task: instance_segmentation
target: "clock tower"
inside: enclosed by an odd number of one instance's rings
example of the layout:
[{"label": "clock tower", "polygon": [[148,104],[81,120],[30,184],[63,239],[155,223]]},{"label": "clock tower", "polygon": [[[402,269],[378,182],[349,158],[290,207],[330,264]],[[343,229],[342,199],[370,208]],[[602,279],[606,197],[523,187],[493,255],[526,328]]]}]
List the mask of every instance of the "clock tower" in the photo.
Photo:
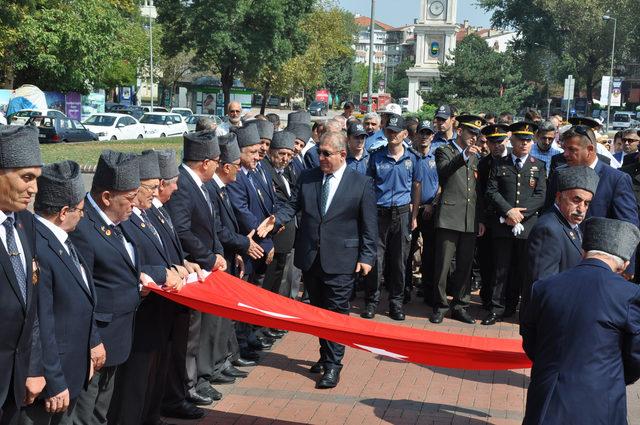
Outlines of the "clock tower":
[{"label": "clock tower", "polygon": [[407,70],[407,75],[409,79],[409,111],[417,111],[423,103],[419,92],[429,90],[432,82],[439,77],[439,66],[456,47],[456,14],[457,0],[421,0],[420,16],[415,24],[416,46],[416,62],[414,67]]}]

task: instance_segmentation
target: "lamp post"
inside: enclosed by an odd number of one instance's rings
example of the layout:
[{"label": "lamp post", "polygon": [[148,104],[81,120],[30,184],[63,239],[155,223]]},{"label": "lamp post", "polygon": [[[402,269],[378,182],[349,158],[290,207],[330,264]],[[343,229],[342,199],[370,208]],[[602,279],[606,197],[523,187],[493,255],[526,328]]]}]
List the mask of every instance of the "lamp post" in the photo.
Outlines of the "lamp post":
[{"label": "lamp post", "polygon": [[153,3],[153,0],[145,0],[143,6],[141,6],[141,15],[144,17],[148,17],[149,21],[149,35],[150,57],[150,101],[151,111],[153,111],[154,102],[153,101],[154,94],[153,91],[154,87],[153,74],[153,43],[152,26],[152,22],[157,16],[157,10]]},{"label": "lamp post", "polygon": [[368,81],[368,98],[367,96],[368,103],[367,108],[368,112],[372,112],[373,104],[372,100],[373,88],[373,74],[374,66],[373,62],[374,56],[374,28],[375,0],[371,0],[370,28],[369,29],[370,33],[369,46],[369,58]]},{"label": "lamp post", "polygon": [[614,57],[615,53],[616,32],[617,28],[617,19],[609,15],[604,15],[602,19],[606,21],[613,20],[614,24],[613,36],[611,57],[610,74],[608,95],[607,110],[607,115],[606,130],[608,135],[610,120],[610,114],[612,98],[613,78]]}]

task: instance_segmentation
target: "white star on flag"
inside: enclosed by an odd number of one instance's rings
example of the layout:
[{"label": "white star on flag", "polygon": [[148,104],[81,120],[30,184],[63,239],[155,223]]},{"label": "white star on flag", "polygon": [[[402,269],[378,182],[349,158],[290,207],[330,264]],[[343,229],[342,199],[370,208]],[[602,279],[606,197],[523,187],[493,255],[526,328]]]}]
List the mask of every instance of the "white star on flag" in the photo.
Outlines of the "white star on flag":
[{"label": "white star on flag", "polygon": [[403,355],[391,352],[384,349],[377,348],[359,344],[354,343],[355,346],[362,349],[370,352],[376,354],[392,358],[399,360],[403,360],[409,357]]},{"label": "white star on flag", "polygon": [[300,319],[299,317],[291,316],[279,313],[269,311],[250,306],[239,302],[237,305],[240,307],[242,307],[255,310],[267,315],[278,318],[289,319]]}]

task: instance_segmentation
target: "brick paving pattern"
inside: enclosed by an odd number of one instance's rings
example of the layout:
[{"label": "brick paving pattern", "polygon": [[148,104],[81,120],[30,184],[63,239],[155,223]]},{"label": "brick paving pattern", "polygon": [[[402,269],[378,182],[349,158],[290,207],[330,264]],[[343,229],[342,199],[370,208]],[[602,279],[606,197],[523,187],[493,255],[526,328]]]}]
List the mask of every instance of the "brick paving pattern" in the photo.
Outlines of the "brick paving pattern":
[{"label": "brick paving pattern", "polygon": [[[208,407],[207,415],[199,421],[167,420],[173,423],[207,425],[265,425],[332,424],[367,425],[387,424],[402,425],[478,425],[482,424],[503,425],[522,424],[530,370],[490,371],[470,371],[436,368],[404,362],[382,357],[363,351],[347,348],[339,386],[330,390],[316,390],[314,386],[318,375],[311,374],[307,369],[319,358],[317,338],[309,335],[290,332],[268,352],[264,352],[259,365],[252,370],[249,376],[233,385],[216,386],[224,395],[222,400]],[[417,328],[468,335],[505,338],[519,338],[517,324],[512,320],[491,326],[469,325],[447,319],[441,324],[435,326],[428,321],[428,307],[417,298],[406,306],[407,321],[396,323],[386,316],[383,301],[374,320]],[[629,425],[640,425],[640,383],[627,388]],[[363,305],[361,299],[356,299],[351,314],[357,317]],[[481,318],[487,313],[476,305],[469,310],[477,318]]]}]

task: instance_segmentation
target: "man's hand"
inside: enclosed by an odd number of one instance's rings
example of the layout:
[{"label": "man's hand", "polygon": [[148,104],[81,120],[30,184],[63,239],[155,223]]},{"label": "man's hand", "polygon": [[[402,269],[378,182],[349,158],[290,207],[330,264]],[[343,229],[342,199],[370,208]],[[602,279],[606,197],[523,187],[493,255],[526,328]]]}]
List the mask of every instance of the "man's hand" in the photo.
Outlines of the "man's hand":
[{"label": "man's hand", "polygon": [[91,360],[93,364],[95,371],[99,371],[103,366],[106,360],[106,352],[103,343],[91,348],[90,353]]},{"label": "man's hand", "polygon": [[69,398],[69,393],[68,389],[66,389],[58,394],[45,400],[45,410],[49,413],[60,413],[66,411],[69,406],[70,399]]},{"label": "man's hand", "polygon": [[247,250],[249,257],[255,260],[262,258],[264,255],[264,249],[257,243],[251,238],[255,235],[255,230],[252,230],[247,236],[249,240],[249,246]]},{"label": "man's hand", "polygon": [[265,219],[258,227],[257,229],[257,233],[260,238],[264,238],[272,231],[275,226],[276,220],[275,215],[271,215]]},{"label": "man's hand", "polygon": [[241,280],[244,275],[245,268],[244,263],[242,256],[238,255],[235,256],[235,261],[236,269],[238,272],[238,276]]},{"label": "man's hand", "polygon": [[411,218],[410,230],[413,231],[417,228],[417,217],[413,216]]},{"label": "man's hand", "polygon": [[226,271],[227,267],[226,261],[222,255],[218,254],[216,254],[216,260],[213,269],[213,271],[218,270],[223,272]]},{"label": "man's hand", "polygon": [[274,252],[275,254],[274,248],[272,248],[267,255],[265,262],[268,265],[272,263],[274,256]]},{"label": "man's hand", "polygon": [[474,155],[479,154],[482,152],[482,148],[476,145],[471,145],[467,147],[464,152],[467,157],[470,157]]},{"label": "man's hand", "polygon": [[478,236],[480,237],[484,236],[484,235],[486,231],[486,227],[483,223],[479,223],[479,227]]},{"label": "man's hand", "polygon": [[172,269],[166,269],[166,277],[165,282],[163,286],[163,290],[170,292],[179,292],[184,285],[184,280],[179,273]]},{"label": "man's hand", "polygon": [[425,220],[429,220],[432,216],[434,212],[434,207],[431,205],[428,204],[424,206],[422,215],[422,219]]},{"label": "man's hand", "polygon": [[506,218],[511,220],[514,224],[511,225],[514,225],[521,222],[524,218],[522,211],[526,211],[527,209],[528,208],[516,207],[511,209],[507,212],[507,216]]},{"label": "man's hand", "polygon": [[365,276],[371,271],[372,267],[372,266],[365,263],[358,262],[356,266],[355,273],[359,273],[363,276]]},{"label": "man's hand", "polygon": [[45,378],[42,375],[37,377],[28,377],[25,384],[26,390],[25,398],[22,403],[25,405],[31,405],[42,391],[46,384]]},{"label": "man's hand", "polygon": [[190,272],[184,266],[175,264],[177,265],[173,265],[173,267],[181,278],[186,278],[189,274]]},{"label": "man's hand", "polygon": [[205,278],[204,273],[200,266],[196,263],[193,263],[186,260],[184,260],[183,263],[184,267],[186,268],[189,273],[196,273],[198,277],[199,281],[203,281]]}]

